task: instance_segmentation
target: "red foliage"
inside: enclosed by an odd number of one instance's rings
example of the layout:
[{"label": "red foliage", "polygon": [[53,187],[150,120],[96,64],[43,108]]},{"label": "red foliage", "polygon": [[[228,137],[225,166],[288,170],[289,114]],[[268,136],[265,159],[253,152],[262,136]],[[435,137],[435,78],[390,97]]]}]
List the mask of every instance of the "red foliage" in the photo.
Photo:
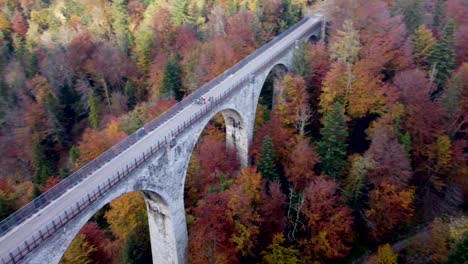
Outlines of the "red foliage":
[{"label": "red foliage", "polygon": [[225,142],[221,142],[209,137],[204,137],[197,147],[197,157],[200,162],[202,166],[202,178],[200,178],[200,181],[205,183],[201,185],[207,187],[214,185],[219,180],[216,176],[216,172],[218,171],[226,175],[228,175],[235,171],[238,168],[239,164],[235,150],[230,150],[226,148]]},{"label": "red foliage", "polygon": [[293,148],[289,156],[289,158],[285,163],[284,161],[285,174],[289,182],[293,184],[295,191],[302,191],[312,179],[315,175],[313,170],[316,163],[320,161],[319,157],[310,143],[308,139],[302,138],[296,144]]},{"label": "red foliage", "polygon": [[28,30],[28,24],[27,22],[21,14],[17,12],[13,17],[12,20],[12,27],[13,31],[20,35],[21,37],[25,38]]},{"label": "red foliage", "polygon": [[85,235],[85,238],[88,243],[96,247],[97,250],[91,254],[91,259],[96,263],[110,263],[111,259],[110,255],[106,251],[107,244],[110,242],[107,236],[105,231],[99,228],[95,222],[87,222],[80,231],[80,235],[81,234]]},{"label": "red foliage", "polygon": [[42,188],[42,192],[46,192],[47,191],[57,184],[61,181],[61,179],[51,176],[49,177],[48,177],[44,187]]},{"label": "red foliage", "polygon": [[289,156],[290,150],[292,143],[293,139],[294,129],[290,129],[282,127],[280,119],[276,116],[272,115],[269,121],[255,132],[254,140],[251,149],[251,153],[255,160],[257,159],[261,151],[264,138],[268,135],[272,138],[273,143],[275,147],[275,151],[277,160],[286,160]]},{"label": "red foliage", "polygon": [[258,209],[261,219],[261,225],[258,242],[259,241],[259,248],[266,248],[270,244],[272,240],[274,235],[278,233],[284,233],[286,229],[288,221],[286,212],[287,208],[287,198],[285,194],[281,191],[279,183],[274,182],[269,184],[268,189],[265,185],[262,189],[261,196],[259,203]]},{"label": "red foliage", "polygon": [[0,192],[5,193],[10,193],[14,192],[14,188],[13,187],[8,181],[4,179],[0,179]]},{"label": "red foliage", "polygon": [[375,163],[373,168],[368,172],[369,181],[375,185],[380,185],[383,180],[384,180],[397,186],[406,187],[412,176],[412,171],[410,162],[402,146],[398,143],[398,139],[396,137],[390,130],[385,127],[381,127],[372,134],[372,141],[369,149],[366,153],[366,156],[372,159]]},{"label": "red foliage", "polygon": [[438,102],[433,102],[430,97],[430,94],[433,90],[433,86],[426,77],[425,73],[417,69],[415,70],[408,70],[398,73],[395,77],[394,81],[396,86],[399,88],[402,100],[407,105],[408,111],[408,117],[405,123],[405,126],[407,130],[411,135],[413,150],[413,154],[419,155],[423,154],[425,145],[435,142],[438,135],[443,131],[442,126],[442,118],[443,110]]},{"label": "red foliage", "polygon": [[336,182],[323,176],[314,179],[306,189],[304,203],[301,211],[305,218],[310,231],[310,240],[304,243],[304,248],[308,255],[315,253],[316,256],[330,260],[340,258],[346,255],[350,249],[346,244],[352,241],[352,232],[353,218],[350,211],[343,203],[344,197],[338,193]]},{"label": "red foliage", "polygon": [[196,264],[203,263],[239,263],[235,251],[235,247],[230,239],[234,229],[233,223],[226,220],[226,214],[228,203],[228,194],[224,192],[222,193],[212,193],[207,195],[204,200],[194,211],[197,218],[192,228],[189,233],[190,262]]}]

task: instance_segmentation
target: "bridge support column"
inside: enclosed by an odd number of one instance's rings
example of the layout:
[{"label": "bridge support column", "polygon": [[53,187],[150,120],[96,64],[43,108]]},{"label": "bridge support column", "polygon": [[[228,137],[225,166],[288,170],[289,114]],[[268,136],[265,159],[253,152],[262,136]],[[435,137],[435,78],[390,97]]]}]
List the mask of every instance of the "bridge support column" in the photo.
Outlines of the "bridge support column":
[{"label": "bridge support column", "polygon": [[246,125],[238,115],[232,111],[223,111],[222,113],[225,121],[226,131],[226,144],[228,148],[236,150],[238,159],[240,163],[241,167],[246,167],[248,164],[248,151],[249,145],[247,132]]},{"label": "bridge support column", "polygon": [[153,263],[162,264],[183,264],[188,263],[188,238],[186,226],[185,213],[183,200],[173,202],[167,205],[163,203],[159,197],[152,193],[146,192],[144,193],[148,214],[148,222],[149,226]]}]

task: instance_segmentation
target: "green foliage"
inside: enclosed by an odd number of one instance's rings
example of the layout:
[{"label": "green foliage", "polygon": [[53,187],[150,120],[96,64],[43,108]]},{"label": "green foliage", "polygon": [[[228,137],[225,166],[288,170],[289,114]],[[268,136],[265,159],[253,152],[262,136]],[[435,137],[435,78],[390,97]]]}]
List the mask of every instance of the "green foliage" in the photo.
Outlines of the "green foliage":
[{"label": "green foliage", "polygon": [[38,11],[35,10],[31,11],[31,21],[37,23],[40,29],[44,31],[48,29],[52,29],[53,30],[57,29],[60,25],[60,22],[49,9],[43,9]]},{"label": "green foliage", "polygon": [[97,97],[92,89],[90,89],[88,94],[89,106],[89,118],[88,116],[89,122],[92,128],[97,129],[99,126],[100,119],[99,112],[99,102]]},{"label": "green foliage", "polygon": [[272,243],[268,247],[268,251],[263,251],[262,254],[263,256],[262,263],[267,264],[294,264],[299,263],[299,250],[292,247],[286,247],[282,244],[284,244],[285,240],[282,234],[276,234],[273,239]]},{"label": "green foliage", "polygon": [[400,139],[400,144],[402,144],[404,148],[405,152],[408,158],[409,157],[411,156],[412,143],[411,140],[411,136],[409,132],[404,132],[406,133],[402,135]]},{"label": "green foliage", "polygon": [[125,133],[130,134],[131,134],[137,130],[145,124],[145,114],[142,108],[138,107],[139,108],[136,108],[131,112],[126,115],[122,118],[122,129]]},{"label": "green foliage", "polygon": [[152,263],[151,247],[148,226],[147,224],[140,224],[129,236],[126,242],[123,254],[124,254],[125,263],[129,264]]},{"label": "green foliage", "polygon": [[450,75],[455,66],[455,24],[453,20],[451,20],[445,25],[442,38],[436,45],[431,55],[430,61],[432,66],[436,69],[435,76],[435,81],[440,90],[444,86],[446,81]]},{"label": "green foliage", "polygon": [[175,59],[169,60],[166,65],[164,70],[164,74],[162,86],[161,91],[161,98],[169,99],[173,97],[178,101],[182,100],[183,96],[184,96],[181,75],[181,68],[176,57]]},{"label": "green foliage", "polygon": [[191,11],[189,7],[189,1],[187,0],[177,0],[175,3],[174,9],[172,15],[173,21],[176,26],[178,26],[186,24],[194,24],[195,22],[195,18],[196,17],[192,16]]},{"label": "green foliage", "polygon": [[73,163],[76,163],[80,157],[80,154],[79,147],[75,145],[73,145],[70,149],[69,154],[70,158]]},{"label": "green foliage", "polygon": [[435,28],[441,26],[444,18],[444,8],[445,0],[436,0],[436,4],[433,16],[433,21],[432,26]]},{"label": "green foliage", "polygon": [[2,195],[1,191],[0,193],[0,221],[1,221],[7,217],[17,209],[16,206],[16,197],[8,195]]},{"label": "green foliage", "polygon": [[410,34],[414,32],[423,22],[423,8],[422,4],[423,4],[421,0],[396,0],[396,7],[399,13],[403,16],[407,29],[407,33]]},{"label": "green foliage", "polygon": [[72,16],[80,17],[80,20],[83,24],[88,25],[91,21],[92,18],[85,11],[85,6],[81,3],[71,0],[73,1],[65,1],[64,6],[60,9],[63,15],[66,19],[69,22]]},{"label": "green foliage", "polygon": [[465,234],[463,238],[457,243],[455,245],[449,253],[448,258],[446,264],[464,264],[468,263],[468,234]]},{"label": "green foliage", "polygon": [[335,177],[342,171],[346,164],[345,157],[346,159],[347,148],[346,139],[348,136],[344,111],[344,107],[339,102],[335,102],[333,105],[331,110],[323,117],[322,122],[323,127],[320,129],[321,139],[317,144],[317,150],[321,158],[321,163],[320,165],[322,173]]},{"label": "green foliage", "polygon": [[44,184],[49,176],[52,176],[55,168],[55,163],[58,159],[57,153],[54,149],[55,145],[51,138],[52,137],[45,138],[47,139],[41,140],[37,135],[33,135],[33,154],[35,169],[35,175],[34,182],[41,185]]},{"label": "green foliage", "polygon": [[117,42],[119,46],[124,52],[128,52],[128,48],[132,41],[130,32],[129,31],[129,18],[127,10],[127,0],[113,0],[112,5],[112,26]]},{"label": "green foliage", "polygon": [[305,80],[310,80],[310,79],[312,75],[311,58],[308,53],[308,45],[307,41],[300,41],[294,53],[293,59],[292,72],[293,73],[300,76],[304,77]]},{"label": "green foliage", "polygon": [[347,199],[347,203],[351,208],[356,209],[360,209],[361,203],[363,199],[365,193],[365,189],[367,181],[367,174],[368,170],[373,168],[374,166],[373,162],[369,158],[360,156],[356,156],[352,161],[351,166],[347,180],[347,185],[345,189],[345,194]]},{"label": "green foliage", "polygon": [[127,82],[124,88],[124,93],[127,97],[128,98],[127,105],[129,109],[133,109],[136,105],[138,102],[137,96],[136,95],[136,91],[134,86],[131,81],[127,81]]},{"label": "green foliage", "polygon": [[17,58],[21,58],[24,54],[25,52],[25,48],[23,39],[17,34],[13,34],[12,38],[13,44],[14,52]]},{"label": "green foliage", "polygon": [[277,170],[275,162],[275,152],[273,142],[271,137],[270,136],[266,136],[263,141],[262,149],[260,154],[257,168],[258,170],[265,179],[269,181],[274,181],[279,180],[279,177],[277,173]]}]

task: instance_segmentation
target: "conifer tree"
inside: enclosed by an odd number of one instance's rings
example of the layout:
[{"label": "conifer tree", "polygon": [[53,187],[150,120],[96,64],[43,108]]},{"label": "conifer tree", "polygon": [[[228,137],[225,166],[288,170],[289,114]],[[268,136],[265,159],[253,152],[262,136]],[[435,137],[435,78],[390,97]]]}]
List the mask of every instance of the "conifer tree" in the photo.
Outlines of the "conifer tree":
[{"label": "conifer tree", "polygon": [[455,24],[453,20],[451,20],[445,25],[442,38],[436,45],[431,55],[430,61],[432,66],[433,72],[433,79],[440,89],[442,89],[455,66]]},{"label": "conifer tree", "polygon": [[124,88],[124,93],[127,97],[128,98],[127,105],[129,109],[133,109],[133,108],[137,103],[138,99],[137,98],[135,89],[132,83],[133,82],[127,81],[126,85]]},{"label": "conifer tree", "polygon": [[92,128],[97,129],[99,125],[99,104],[98,99],[95,94],[93,90],[90,90],[88,94],[89,106],[89,117],[88,117],[90,124]]},{"label": "conifer tree", "polygon": [[181,69],[177,59],[173,59],[168,62],[165,67],[164,74],[163,82],[161,90],[161,98],[170,98],[175,97],[176,100],[180,101],[184,96],[182,84],[181,73]]},{"label": "conifer tree", "polygon": [[191,15],[191,11],[189,7],[189,1],[187,0],[177,0],[174,7],[173,16],[173,21],[176,26],[178,26],[186,24],[192,24],[195,22],[195,18]]},{"label": "conifer tree", "polygon": [[433,21],[432,26],[435,28],[437,28],[442,25],[442,23],[444,15],[443,16],[444,10],[444,0],[436,0],[436,4],[433,17]]},{"label": "conifer tree", "polygon": [[152,262],[151,249],[150,239],[149,234],[148,225],[145,223],[139,225],[129,236],[126,243],[124,250],[124,258],[126,264],[150,263]]},{"label": "conifer tree", "polygon": [[346,127],[346,123],[344,111],[344,107],[339,102],[335,102],[333,105],[331,110],[323,117],[322,122],[323,127],[320,129],[321,139],[317,144],[317,150],[321,158],[321,163],[320,165],[322,173],[335,177],[342,171],[346,163],[345,158],[346,158],[347,150],[346,138],[348,137],[348,132]]},{"label": "conifer tree", "polygon": [[258,170],[265,179],[269,181],[269,182],[274,181],[279,179],[279,177],[276,170],[275,159],[275,154],[273,142],[271,137],[270,136],[266,136],[263,141],[262,149],[259,158],[258,166],[257,168]]},{"label": "conifer tree", "polygon": [[129,27],[128,14],[126,0],[113,0],[112,5],[112,27],[117,40],[118,45],[124,52],[128,52],[129,43],[131,42],[131,36],[129,31]]},{"label": "conifer tree", "polygon": [[463,238],[457,243],[449,253],[448,258],[446,264],[453,264],[468,263],[468,234],[465,234]]},{"label": "conifer tree", "polygon": [[309,81],[312,74],[311,69],[311,61],[307,51],[308,45],[309,44],[305,41],[300,41],[294,53],[293,58],[292,72],[297,75],[304,77],[304,80]]},{"label": "conifer tree", "polygon": [[402,14],[407,28],[407,32],[410,34],[412,33],[422,24],[423,20],[423,13],[422,4],[421,0],[398,0],[396,4],[398,10],[400,14]]}]

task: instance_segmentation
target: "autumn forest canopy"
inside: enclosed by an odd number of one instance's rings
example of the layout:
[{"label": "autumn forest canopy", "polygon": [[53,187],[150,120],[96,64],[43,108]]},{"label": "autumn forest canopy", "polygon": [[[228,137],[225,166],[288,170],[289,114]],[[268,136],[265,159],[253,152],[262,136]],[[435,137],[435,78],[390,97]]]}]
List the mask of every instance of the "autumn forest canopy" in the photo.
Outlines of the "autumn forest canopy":
[{"label": "autumn forest canopy", "polygon": [[[468,172],[467,168],[468,62],[468,0],[84,0],[0,0],[0,221],[133,132],[309,14],[321,13],[324,23],[321,40],[299,42],[295,50],[291,69],[274,69],[265,82],[257,109],[249,166],[241,169],[235,150],[227,148],[224,119],[219,114],[207,125],[194,150],[186,177],[184,198],[189,239],[189,263],[353,263],[468,263]],[[146,206],[142,194],[135,192],[120,197],[104,207],[80,230],[62,259],[64,264],[106,263],[152,263]]]}]

